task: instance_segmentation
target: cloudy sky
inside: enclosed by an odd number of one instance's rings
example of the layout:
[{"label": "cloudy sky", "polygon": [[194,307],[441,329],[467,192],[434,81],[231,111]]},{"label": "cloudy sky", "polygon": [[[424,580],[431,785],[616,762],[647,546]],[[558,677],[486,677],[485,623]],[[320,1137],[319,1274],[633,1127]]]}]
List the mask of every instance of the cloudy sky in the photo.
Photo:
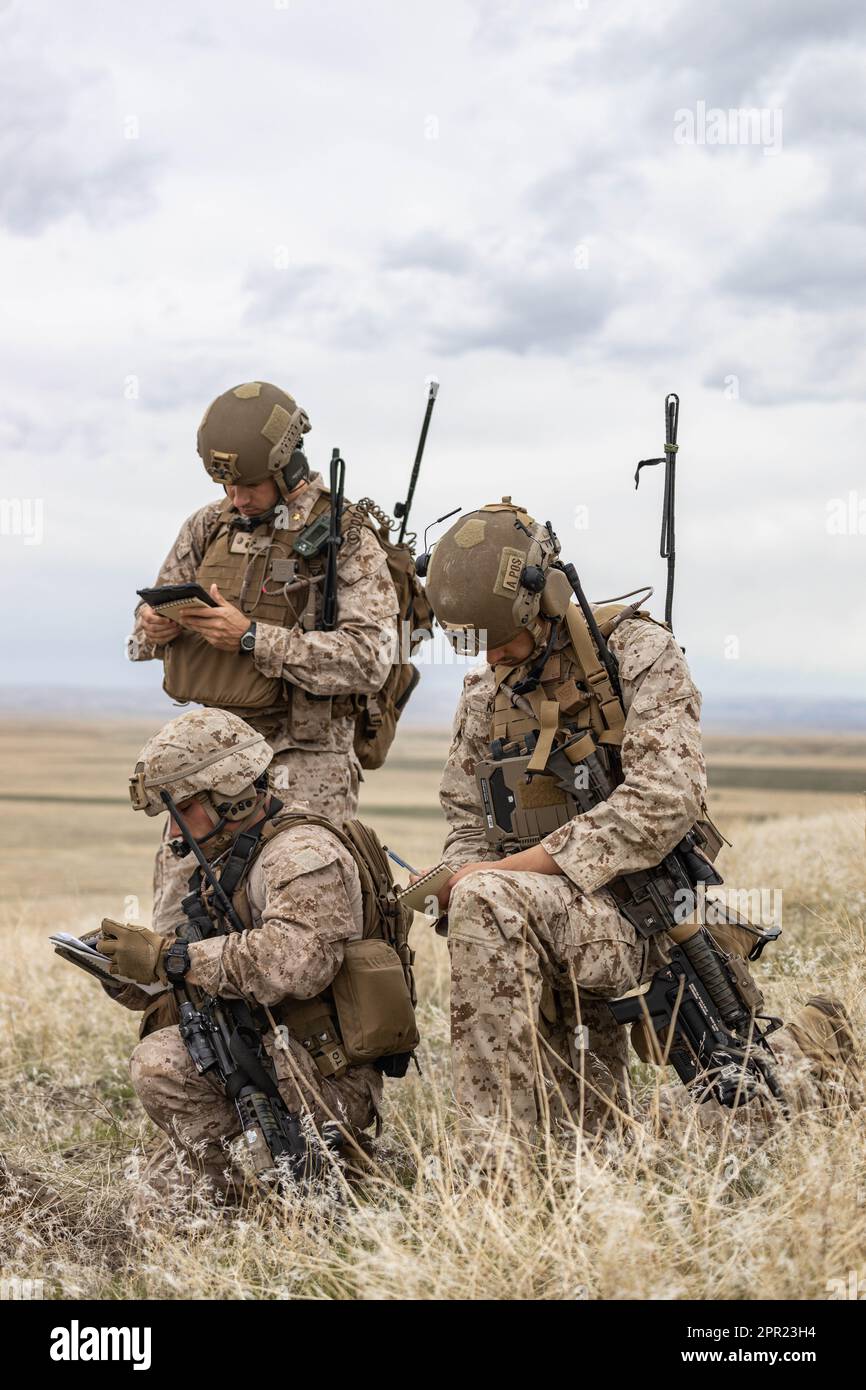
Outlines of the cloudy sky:
[{"label": "cloudy sky", "polygon": [[[866,665],[866,480],[863,467],[866,138],[866,9],[850,0],[739,0],[735,3],[603,0],[180,0],[176,5],[0,0],[0,254],[3,393],[0,409],[0,559],[4,683],[155,688],[159,672],[126,664],[121,653],[136,588],[150,581],[182,518],[216,494],[195,453],[195,428],[210,397],[255,376],[290,388],[313,419],[308,452],[322,466],[337,443],[348,461],[350,495],[374,494],[390,509],[405,487],[430,372],[442,380],[414,520],[511,495],[556,526],[592,597],[656,583],[655,612],[663,609],[664,567],[658,556],[661,469],[633,488],[636,459],[661,452],[665,392],[681,395],[676,627],[706,695],[859,694]],[[714,112],[758,111],[742,122]]]}]

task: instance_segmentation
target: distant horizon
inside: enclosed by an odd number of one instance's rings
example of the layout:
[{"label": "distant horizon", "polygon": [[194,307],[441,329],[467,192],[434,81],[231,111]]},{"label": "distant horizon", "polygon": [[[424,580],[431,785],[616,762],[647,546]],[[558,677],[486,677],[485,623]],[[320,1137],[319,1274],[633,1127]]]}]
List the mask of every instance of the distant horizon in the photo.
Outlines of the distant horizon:
[{"label": "distant horizon", "polygon": [[[705,732],[765,734],[769,732],[823,734],[866,734],[866,701],[856,696],[823,696],[819,694],[777,695],[768,691],[734,695],[704,691],[703,696],[702,723]],[[64,720],[75,716],[127,719],[157,715],[173,718],[182,709],[156,688],[80,684],[27,686],[0,681],[0,717],[29,715]],[[431,732],[450,728],[454,705],[437,708],[436,692],[419,686],[418,693],[402,718],[402,726]]]}]

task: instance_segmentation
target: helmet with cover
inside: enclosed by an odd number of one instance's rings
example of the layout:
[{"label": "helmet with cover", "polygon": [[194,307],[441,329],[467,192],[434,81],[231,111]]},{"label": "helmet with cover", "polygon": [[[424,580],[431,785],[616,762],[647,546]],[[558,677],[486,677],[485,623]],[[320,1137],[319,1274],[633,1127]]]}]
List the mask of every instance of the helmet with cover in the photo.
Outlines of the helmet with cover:
[{"label": "helmet with cover", "polygon": [[547,527],[538,524],[523,508],[506,498],[463,516],[438,540],[431,553],[425,588],[438,621],[452,645],[463,654],[475,654],[482,648],[495,649],[511,641],[522,631],[529,631],[537,647],[543,642],[549,627],[544,618],[551,611],[544,599],[563,577],[549,569],[558,552],[558,543]]},{"label": "helmet with cover", "polygon": [[[129,786],[133,808],[154,817],[168,808],[160,793],[167,792],[176,807],[194,799],[204,805],[212,830],[198,843],[206,845],[209,858],[221,852],[264,807],[268,797],[267,770],[274,755],[264,738],[238,717],[220,709],[190,710],[167,724],[142,747]],[[171,846],[182,854],[186,846]],[[224,828],[231,821],[232,830]]]},{"label": "helmet with cover", "polygon": [[311,429],[309,418],[293,397],[270,383],[256,381],[241,384],[221,394],[207,408],[198,430],[197,447],[210,478],[221,484],[244,483],[252,485],[273,479],[284,499],[309,477],[309,465],[301,445],[302,436]]}]

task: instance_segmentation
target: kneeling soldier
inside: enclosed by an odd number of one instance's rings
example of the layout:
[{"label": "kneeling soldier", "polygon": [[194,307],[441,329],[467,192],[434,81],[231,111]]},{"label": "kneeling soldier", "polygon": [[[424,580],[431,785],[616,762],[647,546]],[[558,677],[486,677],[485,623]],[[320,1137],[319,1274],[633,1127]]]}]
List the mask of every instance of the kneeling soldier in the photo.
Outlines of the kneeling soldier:
[{"label": "kneeling soldier", "polygon": [[[244,1130],[252,1146],[260,1128],[266,1137],[272,1118],[259,1126],[255,1107],[270,1095],[276,1102],[279,1148],[295,1164],[304,1131],[331,1123],[349,1148],[378,1117],[383,1074],[402,1075],[417,1041],[407,920],[393,898],[387,863],[373,834],[354,821],[341,829],[312,813],[286,811],[267,786],[272,753],[263,737],[230,712],[207,710],[186,713],[165,726],[142,750],[130,786],[133,807],[154,816],[168,809],[174,851],[186,855],[185,830],[212,869],[218,889],[196,868],[174,940],[143,926],[104,922],[99,948],[113,956],[112,973],[141,984],[164,982],[172,989],[153,998],[133,984],[116,989],[116,997],[129,1008],[146,1009],[140,1042],[131,1059],[132,1084],[150,1117],[226,1197],[236,1198],[242,1179],[225,1153],[225,1142]],[[151,1186],[164,1187],[179,1175],[168,1144],[148,1169]],[[265,1156],[257,1171],[280,1167]],[[210,1065],[208,1048],[223,1056]]]},{"label": "kneeling soldier", "polygon": [[432,549],[426,589],[437,619],[458,650],[486,650],[487,666],[473,668],[465,679],[440,796],[450,827],[443,859],[457,870],[438,897],[449,918],[453,1071],[457,1101],[484,1120],[508,1121],[519,1134],[559,1113],[591,1129],[628,1101],[628,1033],[618,1022],[635,1022],[635,1043],[649,1025],[645,1060],[671,1062],[699,1099],[709,1095],[731,1107],[767,1091],[792,1109],[817,1093],[791,1071],[791,1051],[817,1081],[857,1082],[848,1016],[836,1000],[818,999],[779,1036],[746,965],[773,935],[740,925],[714,938],[694,917],[699,885],[722,883],[711,864],[722,841],[705,812],[706,780],[699,721],[701,700],[676,639],[636,604],[590,609],[572,566],[561,564],[556,536],[507,499],[460,518]]}]

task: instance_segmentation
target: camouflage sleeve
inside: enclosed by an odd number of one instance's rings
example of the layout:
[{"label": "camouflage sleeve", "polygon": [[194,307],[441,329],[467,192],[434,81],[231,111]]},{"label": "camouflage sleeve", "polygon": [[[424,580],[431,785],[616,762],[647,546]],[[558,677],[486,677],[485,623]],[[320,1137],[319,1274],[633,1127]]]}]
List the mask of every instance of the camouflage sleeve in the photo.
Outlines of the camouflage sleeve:
[{"label": "camouflage sleeve", "polygon": [[[184,522],[176,539],[161,567],[152,587],[161,585],[193,582],[202,560],[208,537],[222,503],[214,501],[193,514]],[[127,654],[130,661],[150,660],[161,657],[163,647],[152,644],[146,636],[140,622],[139,613],[141,606],[140,602],[135,611],[133,630],[127,642]]]},{"label": "camouflage sleeve", "polygon": [[699,816],[706,792],[706,776],[699,723],[701,699],[676,640],[661,627],[638,620],[628,620],[612,635],[610,645],[618,659],[627,716],[621,753],[624,781],[605,802],[552,833],[541,843],[567,877],[586,893],[597,891],[620,873],[654,866],[674,847]]},{"label": "camouflage sleeve", "polygon": [[122,985],[100,981],[101,986],[105,992],[113,1001],[132,1011],[143,1011],[152,1001],[153,997],[134,984]]},{"label": "camouflage sleeve", "polygon": [[337,626],[332,632],[260,624],[257,628],[254,655],[255,665],[264,676],[285,679],[314,695],[375,694],[383,687],[398,647],[398,596],[382,548],[368,527],[361,527],[357,544],[348,551],[338,567]]},{"label": "camouflage sleeve", "polygon": [[343,942],[360,934],[360,925],[352,911],[350,891],[357,870],[350,855],[331,834],[316,826],[276,837],[264,850],[259,861],[265,885],[261,924],[252,930],[190,944],[188,981],[212,994],[230,998],[244,997],[271,1006],[288,997],[304,999],[314,997],[330,984],[343,962]]},{"label": "camouflage sleeve", "polygon": [[489,745],[489,707],[481,687],[487,673],[473,669],[466,677],[454,720],[452,740],[440,786],[440,803],[450,827],[443,850],[442,859],[457,868],[467,863],[498,858],[487,843],[483,830],[483,812],[475,778],[475,765],[477,760],[486,756]]}]

